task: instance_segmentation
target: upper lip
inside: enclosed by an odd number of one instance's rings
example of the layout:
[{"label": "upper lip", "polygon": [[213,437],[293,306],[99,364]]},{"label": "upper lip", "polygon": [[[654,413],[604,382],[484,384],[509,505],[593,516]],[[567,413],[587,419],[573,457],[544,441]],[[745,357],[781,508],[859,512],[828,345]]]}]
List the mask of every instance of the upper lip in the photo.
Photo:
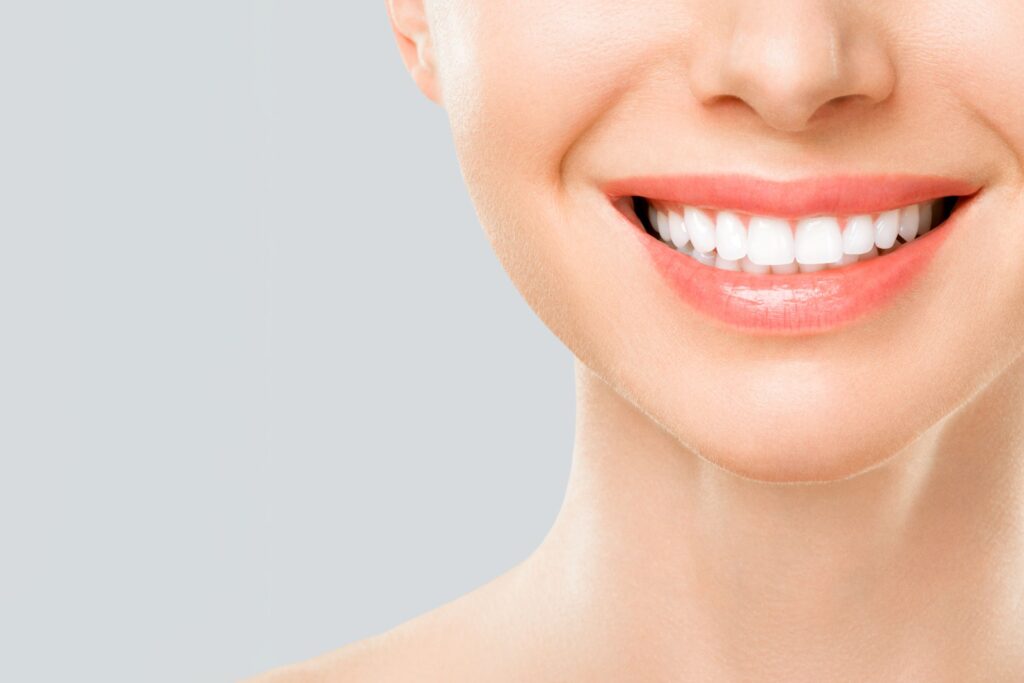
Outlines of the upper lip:
[{"label": "upper lip", "polygon": [[851,215],[877,213],[943,197],[960,197],[972,195],[979,190],[979,185],[967,180],[942,176],[893,174],[820,176],[793,180],[771,180],[748,175],[702,174],[698,175],[644,176],[613,180],[605,184],[603,191],[614,199],[635,196],[662,202],[735,211],[749,214],[793,218],[820,215]]}]

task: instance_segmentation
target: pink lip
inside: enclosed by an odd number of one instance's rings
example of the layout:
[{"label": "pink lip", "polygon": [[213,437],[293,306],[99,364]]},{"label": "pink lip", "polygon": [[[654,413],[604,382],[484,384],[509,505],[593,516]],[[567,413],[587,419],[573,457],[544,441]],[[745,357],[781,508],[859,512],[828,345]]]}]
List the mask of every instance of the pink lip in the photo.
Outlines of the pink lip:
[{"label": "pink lip", "polygon": [[888,254],[837,269],[791,274],[758,274],[723,270],[703,264],[646,234],[639,222],[633,224],[656,269],[678,295],[693,308],[743,332],[763,334],[801,334],[836,329],[888,304],[923,272],[951,231],[957,228],[965,199],[979,191],[977,186],[962,180],[928,176],[885,175],[881,176],[842,176],[785,182],[769,181],[743,176],[646,177],[613,181],[602,189],[614,200],[635,196],[673,203],[792,218],[817,215],[847,215],[879,212],[941,197],[960,196],[959,208],[943,224]]}]

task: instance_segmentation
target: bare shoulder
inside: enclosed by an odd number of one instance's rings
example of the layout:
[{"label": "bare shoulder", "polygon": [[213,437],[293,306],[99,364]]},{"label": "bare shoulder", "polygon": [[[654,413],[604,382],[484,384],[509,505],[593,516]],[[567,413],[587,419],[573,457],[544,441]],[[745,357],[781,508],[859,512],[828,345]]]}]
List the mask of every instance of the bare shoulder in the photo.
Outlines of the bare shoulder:
[{"label": "bare shoulder", "polygon": [[248,680],[244,683],[331,683],[347,681],[365,681],[369,683],[388,680],[390,675],[388,662],[394,663],[394,658],[388,654],[395,648],[393,644],[389,645],[388,634],[383,634],[349,644],[337,650],[304,662],[279,668]]},{"label": "bare shoulder", "polygon": [[538,603],[534,600],[525,600],[514,587],[516,574],[514,570],[470,593],[375,636],[345,646],[338,650],[307,661],[272,671],[245,683],[343,683],[351,681],[362,683],[451,683],[457,681],[542,681],[551,679],[528,669],[537,654],[522,643],[522,634],[537,631],[537,622],[525,623],[526,606]]},{"label": "bare shoulder", "polygon": [[472,620],[464,608],[465,595],[462,600],[446,605],[401,624],[387,632],[346,645],[340,649],[303,662],[271,671],[244,683],[342,683],[352,681],[363,683],[400,683],[406,681],[426,683],[473,680],[474,656],[487,646],[472,641]]}]

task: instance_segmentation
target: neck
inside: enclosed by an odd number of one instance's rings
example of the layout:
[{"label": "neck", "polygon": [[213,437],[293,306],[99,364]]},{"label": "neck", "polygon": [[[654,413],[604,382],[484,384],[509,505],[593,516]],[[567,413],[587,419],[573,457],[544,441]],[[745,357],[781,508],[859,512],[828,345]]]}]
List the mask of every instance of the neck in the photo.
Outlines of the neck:
[{"label": "neck", "polygon": [[901,680],[973,680],[969,672],[1022,671],[1020,643],[1024,641],[1024,362],[1013,365],[983,391],[879,467],[845,480],[824,483],[771,484],[742,479],[707,462],[687,450],[581,364],[577,362],[577,434],[569,485],[559,516],[535,557],[568,603],[551,606],[551,615],[567,615],[572,627],[606,671],[628,666],[628,675],[643,680],[825,680],[869,680],[884,670]]}]

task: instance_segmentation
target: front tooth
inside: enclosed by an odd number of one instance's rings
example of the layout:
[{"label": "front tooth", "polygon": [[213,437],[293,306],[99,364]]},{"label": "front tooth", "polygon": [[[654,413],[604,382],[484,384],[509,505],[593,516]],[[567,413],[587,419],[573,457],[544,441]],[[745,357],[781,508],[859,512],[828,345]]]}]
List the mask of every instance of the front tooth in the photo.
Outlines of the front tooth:
[{"label": "front tooth", "polygon": [[864,254],[858,256],[858,261],[864,261],[869,260],[880,255],[877,247],[873,247],[870,251]]},{"label": "front tooth", "polygon": [[720,211],[717,216],[716,229],[716,249],[719,255],[726,259],[737,260],[747,255],[747,231],[741,220],[736,214],[729,211]]},{"label": "front tooth", "polygon": [[715,223],[705,211],[692,207],[685,207],[684,213],[685,226],[690,240],[696,249],[705,253],[714,250],[716,246],[715,235]]},{"label": "front tooth", "polygon": [[739,260],[725,258],[720,254],[716,256],[715,267],[720,269],[734,271],[741,271]]},{"label": "front tooth", "polygon": [[919,205],[915,204],[902,209],[900,213],[900,221],[898,233],[906,242],[912,241],[916,236],[918,232],[920,210]]},{"label": "front tooth", "polygon": [[817,217],[800,220],[797,224],[795,239],[795,258],[798,263],[806,265],[828,264],[839,259],[843,253],[843,241],[837,220],[831,217]]},{"label": "front tooth", "polygon": [[794,242],[792,230],[788,221],[783,219],[764,217],[752,217],[749,222],[748,235],[747,254],[751,261],[757,264],[774,266],[792,263],[794,259]]},{"label": "front tooth", "polygon": [[933,212],[933,202],[926,202],[920,205],[918,237],[928,231],[931,227]]},{"label": "front tooth", "polygon": [[658,210],[656,216],[657,223],[655,224],[660,237],[665,243],[671,243],[671,236],[669,230],[669,224],[667,211],[662,210]]},{"label": "front tooth", "polygon": [[857,255],[868,252],[875,245],[875,238],[873,221],[869,215],[860,215],[849,218],[842,234],[843,240],[843,253]]},{"label": "front tooth", "polygon": [[798,264],[794,261],[785,264],[772,265],[771,270],[773,274],[790,274],[798,272],[799,268]]},{"label": "front tooth", "polygon": [[744,256],[740,261],[741,270],[744,272],[762,274],[771,272],[771,267],[766,265],[756,264],[750,260],[748,256]]},{"label": "front tooth", "polygon": [[828,268],[827,264],[802,264],[798,263],[798,268],[800,272],[814,272]]},{"label": "front tooth", "polygon": [[668,211],[668,221],[670,237],[675,246],[680,249],[686,245],[689,239],[685,226],[682,215],[675,211]]},{"label": "front tooth", "polygon": [[898,233],[900,221],[900,211],[896,209],[882,213],[874,223],[875,245],[879,248],[891,248],[895,242]]}]

